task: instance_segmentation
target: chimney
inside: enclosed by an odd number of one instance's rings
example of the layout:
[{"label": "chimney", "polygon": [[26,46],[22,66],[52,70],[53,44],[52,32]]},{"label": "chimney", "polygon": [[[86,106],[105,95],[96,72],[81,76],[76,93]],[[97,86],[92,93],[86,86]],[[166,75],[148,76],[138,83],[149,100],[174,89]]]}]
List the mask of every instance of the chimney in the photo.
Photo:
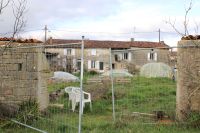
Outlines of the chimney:
[{"label": "chimney", "polygon": [[52,46],[53,42],[53,38],[51,36],[49,39],[49,44],[51,44]]},{"label": "chimney", "polygon": [[131,42],[134,42],[136,40],[133,38],[131,38]]},{"label": "chimney", "polygon": [[160,41],[161,44],[164,44],[164,41]]}]

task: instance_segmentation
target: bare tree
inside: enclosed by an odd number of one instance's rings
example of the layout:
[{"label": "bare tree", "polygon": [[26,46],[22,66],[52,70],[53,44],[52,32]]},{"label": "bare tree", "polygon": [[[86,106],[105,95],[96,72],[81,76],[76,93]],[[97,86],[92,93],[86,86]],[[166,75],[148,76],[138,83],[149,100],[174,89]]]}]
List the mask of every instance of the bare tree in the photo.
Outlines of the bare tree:
[{"label": "bare tree", "polygon": [[0,3],[0,14],[2,14],[4,8],[5,9],[7,7],[11,0],[1,0]]},{"label": "bare tree", "polygon": [[24,18],[24,16],[26,12],[27,0],[7,0],[5,4],[3,4],[4,2],[4,0],[1,0],[2,5],[1,12],[2,14],[2,10],[6,7],[8,6],[8,4],[12,2],[12,9],[14,18],[13,29],[11,36],[11,38],[9,42],[8,41],[2,49],[1,47],[1,54],[3,54],[3,52],[4,52],[6,48],[10,47],[10,46],[14,40],[16,36],[25,26],[26,22]]},{"label": "bare tree", "polygon": [[23,27],[25,27],[26,22],[24,18],[24,15],[26,11],[27,0],[18,0],[16,4],[13,0],[12,10],[13,8],[13,14],[15,18],[13,27],[13,31],[12,38],[16,37],[14,36],[16,35],[21,31]]},{"label": "bare tree", "polygon": [[184,28],[184,33],[183,33],[177,29],[176,25],[175,27],[176,21],[177,20],[172,21],[169,17],[169,20],[168,21],[164,21],[171,26],[178,34],[182,36],[186,36],[189,35],[188,26],[189,22],[188,15],[192,8],[193,4],[193,0],[190,0],[188,7],[185,7],[185,12],[183,24]]}]

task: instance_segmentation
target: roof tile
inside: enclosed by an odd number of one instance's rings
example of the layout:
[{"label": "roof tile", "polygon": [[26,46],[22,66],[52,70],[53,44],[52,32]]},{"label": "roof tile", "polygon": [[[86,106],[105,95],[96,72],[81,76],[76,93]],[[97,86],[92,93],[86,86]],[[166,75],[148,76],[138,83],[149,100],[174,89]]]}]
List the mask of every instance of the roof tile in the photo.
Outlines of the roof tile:
[{"label": "roof tile", "polygon": [[[128,48],[133,47],[144,48],[148,48],[165,47],[167,48],[170,47],[163,42],[155,42],[139,41],[132,41],[134,42],[128,41],[107,41],[91,40],[85,40],[84,43],[86,48]],[[80,40],[72,40],[56,39],[52,39],[52,45],[53,44],[57,44],[78,43],[82,41]],[[47,42],[49,45],[51,41],[49,40]]]}]

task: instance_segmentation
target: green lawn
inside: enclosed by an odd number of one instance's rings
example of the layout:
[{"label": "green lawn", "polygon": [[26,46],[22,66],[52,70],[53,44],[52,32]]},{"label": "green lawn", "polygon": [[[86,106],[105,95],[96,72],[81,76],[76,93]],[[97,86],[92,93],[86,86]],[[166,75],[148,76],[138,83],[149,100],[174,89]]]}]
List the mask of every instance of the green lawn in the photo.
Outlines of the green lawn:
[{"label": "green lawn", "polygon": [[[114,84],[115,92],[115,102],[116,120],[117,121],[113,122],[112,113],[112,96],[110,84],[88,84],[84,80],[84,90],[91,93],[93,98],[92,101],[93,110],[91,112],[87,105],[84,110],[84,114],[82,118],[82,132],[87,133],[180,133],[199,133],[199,129],[194,128],[187,126],[179,125],[174,122],[175,118],[175,110],[176,88],[176,83],[170,79],[164,78],[153,78],[135,77],[131,79],[131,83],[119,84]],[[51,103],[63,104],[65,108],[54,107],[50,107],[46,113],[37,118],[39,119],[33,122],[32,126],[49,132],[50,133],[66,133],[71,132],[73,133],[78,131],[78,106],[75,112],[71,111],[68,105],[68,97],[66,94],[61,96],[56,100]],[[164,111],[165,114],[171,122],[168,124],[158,124],[157,120],[153,118],[141,116],[133,116],[132,113],[134,112],[147,113],[151,114],[156,111]],[[79,83],[61,83],[57,84],[50,84],[48,88],[50,92],[54,91],[58,89],[62,89],[67,86],[79,86]],[[37,133],[31,129],[25,128],[21,128],[17,127],[14,129],[0,129],[0,132],[14,133],[22,133],[26,132],[31,133]]]}]

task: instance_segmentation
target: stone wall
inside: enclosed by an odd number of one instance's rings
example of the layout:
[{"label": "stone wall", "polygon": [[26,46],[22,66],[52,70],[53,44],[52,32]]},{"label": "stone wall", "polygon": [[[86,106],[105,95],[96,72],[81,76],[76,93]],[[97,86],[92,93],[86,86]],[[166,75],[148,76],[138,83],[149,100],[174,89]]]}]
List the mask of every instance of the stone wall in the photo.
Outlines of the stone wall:
[{"label": "stone wall", "polygon": [[[109,49],[97,48],[96,51],[96,55],[91,55],[91,53],[92,49],[90,48],[85,48],[84,51],[84,69],[88,70],[88,60],[92,60],[102,62],[104,62],[104,71],[108,70],[110,64],[109,63],[110,57],[110,53]],[[59,55],[59,59],[57,55],[57,57],[50,57],[49,61],[50,63],[58,66],[62,66],[63,68],[65,67],[61,64],[65,64],[63,62],[63,58],[64,60],[66,59],[66,55],[64,55],[64,49],[66,48],[48,48],[47,47],[46,52],[53,53],[58,53]],[[79,48],[72,48],[75,49],[75,55],[67,55],[67,57],[71,57],[71,65],[72,63],[74,67],[73,59],[75,59],[76,63],[74,64],[78,65],[77,64],[78,59],[80,62],[81,56],[81,49]],[[52,62],[53,60],[57,60],[58,61],[56,62]],[[93,70],[100,71],[96,69],[91,69],[89,70]],[[114,60],[114,55],[113,57],[113,62]],[[60,62],[57,62],[59,61],[60,59]]]},{"label": "stone wall", "polygon": [[179,45],[177,56],[178,66],[177,64],[178,69],[177,88],[177,102],[176,111],[178,120],[183,121],[187,119],[189,115],[193,112],[200,112],[200,47],[198,47],[198,45],[200,46],[200,41],[193,41],[186,40],[178,42],[178,47]]},{"label": "stone wall", "polygon": [[157,58],[156,62],[155,60],[148,60],[148,53],[152,50],[149,48],[145,49],[137,48],[131,48],[133,49],[132,54],[132,63],[136,65],[138,68],[139,66],[139,68],[148,63],[157,62],[161,62],[167,64],[168,66],[170,62],[169,61],[169,50],[167,49],[154,49],[154,52],[157,53]]},{"label": "stone wall", "polygon": [[19,48],[6,49],[2,55],[0,55],[0,103],[5,105],[17,105],[17,104],[30,99],[36,99],[39,104],[39,106],[40,110],[41,110],[45,109],[48,105],[49,98],[48,95],[46,79],[49,77],[49,69],[47,61],[42,48],[23,48],[17,47]]}]

